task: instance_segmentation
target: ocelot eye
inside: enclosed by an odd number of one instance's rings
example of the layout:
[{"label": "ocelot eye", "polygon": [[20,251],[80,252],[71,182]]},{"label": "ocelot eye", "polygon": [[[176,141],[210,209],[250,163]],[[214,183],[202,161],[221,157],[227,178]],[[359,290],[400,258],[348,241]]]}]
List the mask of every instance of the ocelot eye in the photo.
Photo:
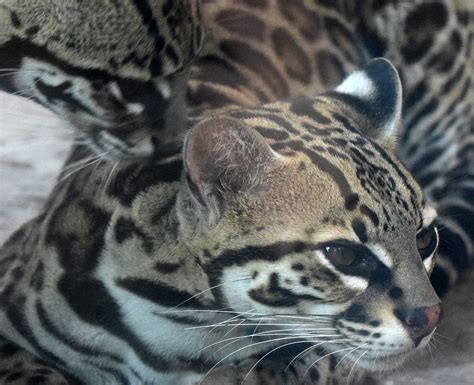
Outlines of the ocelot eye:
[{"label": "ocelot eye", "polygon": [[332,245],[324,247],[324,252],[326,256],[333,264],[338,265],[344,267],[353,267],[357,265],[362,261],[359,257],[357,251],[346,246]]},{"label": "ocelot eye", "polygon": [[438,237],[436,229],[433,225],[431,227],[424,229],[419,233],[417,235],[416,240],[417,244],[417,248],[420,254],[423,259],[429,257],[434,251],[437,245],[438,241]]}]

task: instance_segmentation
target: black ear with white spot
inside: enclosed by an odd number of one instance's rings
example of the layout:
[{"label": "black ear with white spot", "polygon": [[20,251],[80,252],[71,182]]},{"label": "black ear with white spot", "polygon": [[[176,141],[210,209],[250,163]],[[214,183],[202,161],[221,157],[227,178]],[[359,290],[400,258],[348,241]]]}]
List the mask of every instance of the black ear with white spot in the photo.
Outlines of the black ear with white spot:
[{"label": "black ear with white spot", "polygon": [[284,157],[275,152],[260,134],[252,128],[233,119],[223,118],[214,118],[203,122],[192,129],[187,138],[184,148],[184,155],[186,175],[191,192],[201,206],[211,210],[214,216],[218,215],[226,202],[239,195],[258,191],[264,186],[263,179],[266,169],[273,166]]},{"label": "black ear with white spot", "polygon": [[366,124],[362,127],[367,135],[376,139],[386,139],[393,140],[397,137],[398,128],[401,116],[402,98],[402,91],[401,82],[397,70],[388,60],[382,58],[378,58],[370,61],[363,69],[356,71],[347,77],[335,90],[337,92],[347,96],[348,103],[362,114]]}]

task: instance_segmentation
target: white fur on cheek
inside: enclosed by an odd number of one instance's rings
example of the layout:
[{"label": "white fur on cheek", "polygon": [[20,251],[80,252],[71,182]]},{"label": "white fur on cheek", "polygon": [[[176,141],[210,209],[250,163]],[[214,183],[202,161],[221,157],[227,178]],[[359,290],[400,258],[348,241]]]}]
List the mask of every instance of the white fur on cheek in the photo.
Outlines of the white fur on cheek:
[{"label": "white fur on cheek", "polygon": [[320,262],[335,273],[340,276],[340,277],[346,285],[350,289],[361,292],[365,290],[368,286],[368,280],[360,277],[343,274],[333,266],[333,265],[330,261],[329,262],[322,251],[316,251]]},{"label": "white fur on cheek", "polygon": [[390,254],[389,253],[382,245],[378,244],[374,244],[370,245],[370,244],[366,246],[374,253],[374,254],[386,267],[391,268],[393,267],[393,260]]}]

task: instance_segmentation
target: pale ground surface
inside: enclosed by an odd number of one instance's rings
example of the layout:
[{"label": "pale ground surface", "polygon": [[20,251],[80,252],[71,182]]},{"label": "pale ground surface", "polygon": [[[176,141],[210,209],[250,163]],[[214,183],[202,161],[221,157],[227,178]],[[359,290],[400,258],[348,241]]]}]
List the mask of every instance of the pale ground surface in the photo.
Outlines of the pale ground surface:
[{"label": "pale ground surface", "polygon": [[[38,211],[53,183],[63,160],[67,153],[67,149],[70,142],[68,131],[52,115],[33,103],[17,97],[7,96],[0,93],[0,243],[23,222],[30,218]],[[445,317],[439,329],[441,336],[437,336],[435,344],[436,350],[432,349],[432,357],[428,353],[423,357],[418,358],[392,375],[389,380],[382,380],[383,385],[427,385],[431,384],[442,385],[474,385],[474,269],[467,273],[462,282],[445,300]]]}]

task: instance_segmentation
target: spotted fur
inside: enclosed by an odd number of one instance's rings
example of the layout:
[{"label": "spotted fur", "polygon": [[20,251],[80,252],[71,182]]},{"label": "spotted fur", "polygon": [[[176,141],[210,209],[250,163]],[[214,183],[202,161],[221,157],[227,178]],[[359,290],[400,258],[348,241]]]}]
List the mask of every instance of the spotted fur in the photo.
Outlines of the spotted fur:
[{"label": "spotted fur", "polygon": [[[238,364],[237,381],[259,384],[322,383],[353,379],[352,366],[372,370],[395,366],[416,350],[426,345],[439,317],[439,302],[427,274],[444,275],[433,263],[438,241],[443,272],[469,264],[472,245],[468,230],[472,198],[465,194],[473,180],[469,149],[441,153],[465,178],[444,167],[431,178],[422,178],[436,162],[426,154],[449,139],[428,135],[449,126],[455,134],[450,138],[463,146],[472,139],[471,91],[470,50],[469,14],[457,3],[362,2],[357,13],[350,2],[256,1],[203,1],[202,16],[208,32],[203,56],[191,67],[188,88],[191,128],[181,152],[171,156],[144,158],[138,164],[100,165],[59,181],[42,213],[13,235],[2,250],[0,333],[17,346],[31,369],[12,383],[25,385],[37,356],[50,365],[58,379],[89,384],[185,384],[211,380],[215,368]],[[452,52],[453,64],[441,71],[449,55],[439,55],[448,35],[458,32],[463,48]],[[351,72],[379,54],[388,57],[399,67],[402,81],[391,63],[379,58],[356,72]],[[462,215],[444,218],[445,208],[463,206]],[[75,146],[67,163],[82,159],[84,148]],[[440,95],[430,80],[433,73],[446,88]],[[427,143],[408,153],[404,150],[422,139]],[[438,186],[449,186],[450,194],[433,194]],[[421,183],[421,187],[397,156],[397,151]],[[420,250],[416,243],[427,236],[429,243]],[[440,242],[433,223],[442,222]],[[416,21],[421,17],[425,24],[421,29]],[[404,36],[415,40],[406,46]],[[436,94],[436,108],[429,105]],[[437,220],[434,207],[443,215]]]},{"label": "spotted fur", "polygon": [[132,161],[157,152],[163,155],[176,149],[186,127],[186,70],[201,48],[202,33],[197,2],[189,0],[168,1],[162,0],[147,1],[143,0],[110,1],[102,0],[72,1],[54,0],[4,0],[0,5],[0,66],[1,70],[0,89],[26,96],[37,101],[57,114],[75,128],[79,139],[85,141],[94,154],[111,160]]}]

